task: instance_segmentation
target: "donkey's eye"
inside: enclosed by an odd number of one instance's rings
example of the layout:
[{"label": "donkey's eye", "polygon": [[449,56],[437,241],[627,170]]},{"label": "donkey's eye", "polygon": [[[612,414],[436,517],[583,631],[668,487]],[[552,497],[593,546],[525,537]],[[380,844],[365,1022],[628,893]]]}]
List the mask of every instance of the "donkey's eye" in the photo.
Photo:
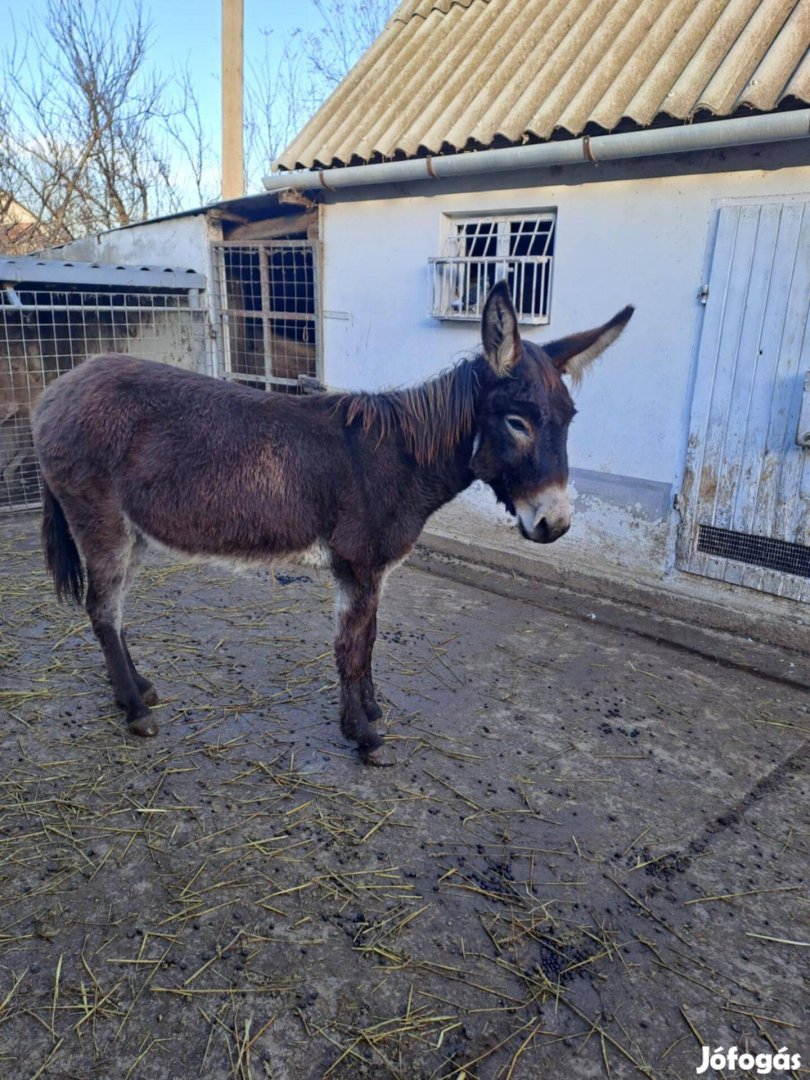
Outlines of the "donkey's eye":
[{"label": "donkey's eye", "polygon": [[525,436],[531,436],[531,430],[527,422],[521,417],[517,415],[509,415],[505,418],[507,426],[515,433]]}]

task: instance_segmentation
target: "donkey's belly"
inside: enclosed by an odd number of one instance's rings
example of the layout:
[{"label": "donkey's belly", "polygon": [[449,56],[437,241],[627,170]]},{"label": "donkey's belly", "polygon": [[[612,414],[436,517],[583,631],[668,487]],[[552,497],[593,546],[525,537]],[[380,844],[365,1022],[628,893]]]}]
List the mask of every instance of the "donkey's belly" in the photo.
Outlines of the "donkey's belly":
[{"label": "donkey's belly", "polygon": [[130,522],[133,532],[147,544],[149,548],[164,555],[183,560],[219,565],[235,573],[245,572],[283,558],[303,566],[319,569],[327,569],[331,567],[331,560],[329,551],[324,541],[318,541],[301,550],[286,549],[282,547],[223,552],[202,549],[176,543],[172,543],[152,535],[139,526],[134,522]]},{"label": "donkey's belly", "polygon": [[127,477],[118,487],[121,507],[136,529],[155,544],[187,556],[250,564],[304,551],[315,545],[323,534],[324,515],[292,485],[287,491],[268,490],[268,486],[249,482],[236,476],[187,477],[184,482],[164,473],[156,477]]},{"label": "donkey's belly", "polygon": [[332,564],[331,554],[328,547],[324,541],[318,541],[302,551],[292,553],[290,557],[292,561],[303,566],[310,567],[316,569],[324,569],[331,568]]}]

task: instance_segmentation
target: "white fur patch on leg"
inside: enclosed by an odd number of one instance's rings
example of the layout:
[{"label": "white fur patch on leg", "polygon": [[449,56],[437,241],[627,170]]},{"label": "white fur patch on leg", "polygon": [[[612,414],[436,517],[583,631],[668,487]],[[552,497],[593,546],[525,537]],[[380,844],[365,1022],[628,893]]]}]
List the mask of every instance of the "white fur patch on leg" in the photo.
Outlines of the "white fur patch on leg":
[{"label": "white fur patch on leg", "polygon": [[335,579],[335,615],[336,625],[339,630],[341,620],[348,612],[351,606],[351,594],[349,590],[344,587],[342,583]]},{"label": "white fur patch on leg", "polygon": [[315,569],[323,569],[331,567],[331,559],[329,550],[323,542],[319,541],[303,551],[294,554],[290,556],[290,560],[297,564]]}]

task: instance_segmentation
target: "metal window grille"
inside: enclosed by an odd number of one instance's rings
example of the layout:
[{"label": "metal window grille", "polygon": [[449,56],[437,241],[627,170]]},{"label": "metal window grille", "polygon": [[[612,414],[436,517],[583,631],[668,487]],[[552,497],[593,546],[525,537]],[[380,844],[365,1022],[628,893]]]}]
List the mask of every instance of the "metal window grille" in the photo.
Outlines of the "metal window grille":
[{"label": "metal window grille", "polygon": [[61,290],[55,291],[44,285],[20,286],[0,288],[0,510],[32,507],[41,501],[41,483],[32,443],[31,414],[39,395],[46,385],[90,355],[110,351],[133,354],[204,371],[207,336],[204,311],[198,306],[196,290],[177,293]]},{"label": "metal window grille", "polygon": [[545,324],[549,323],[555,239],[556,214],[547,213],[529,216],[451,219],[441,256],[429,259],[432,282],[432,315],[449,320],[478,320],[488,293],[495,281],[507,280],[519,320],[524,323]]},{"label": "metal window grille", "polygon": [[810,579],[810,547],[781,540],[742,533],[701,524],[698,531],[697,550],[705,554],[741,562]]},{"label": "metal window grille", "polygon": [[217,342],[218,374],[230,380],[262,389],[299,392],[307,378],[318,378],[320,363],[319,299],[317,245],[314,241],[283,240],[248,244],[235,241],[214,245],[215,278],[214,313],[218,329]]}]

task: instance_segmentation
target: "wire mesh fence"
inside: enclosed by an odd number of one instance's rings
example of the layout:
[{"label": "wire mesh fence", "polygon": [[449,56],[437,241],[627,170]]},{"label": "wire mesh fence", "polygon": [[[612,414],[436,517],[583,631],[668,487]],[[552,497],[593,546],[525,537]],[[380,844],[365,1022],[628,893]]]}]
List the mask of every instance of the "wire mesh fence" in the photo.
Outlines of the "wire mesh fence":
[{"label": "wire mesh fence", "polygon": [[253,243],[227,242],[213,246],[215,277],[213,303],[214,317],[218,327],[217,343],[218,375],[257,388],[296,393],[301,389],[301,377],[317,378],[319,369],[318,271],[316,242],[284,240]]},{"label": "wire mesh fence", "polygon": [[94,354],[106,352],[126,353],[204,371],[207,342],[205,311],[197,305],[196,292],[166,292],[52,290],[38,286],[0,289],[0,510],[35,506],[41,499],[41,483],[32,441],[31,413],[41,392],[53,380]]}]

